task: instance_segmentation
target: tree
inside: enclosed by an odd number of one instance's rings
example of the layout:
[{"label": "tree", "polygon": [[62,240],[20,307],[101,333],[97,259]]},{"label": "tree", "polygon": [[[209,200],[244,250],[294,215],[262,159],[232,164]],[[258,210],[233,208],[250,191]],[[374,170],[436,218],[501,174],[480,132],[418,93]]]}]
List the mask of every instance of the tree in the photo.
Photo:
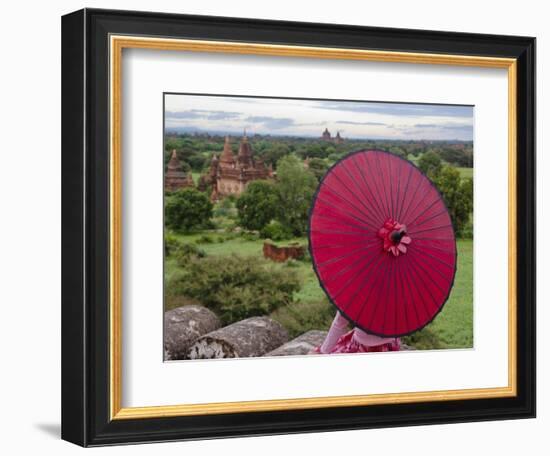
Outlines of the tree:
[{"label": "tree", "polygon": [[277,192],[273,183],[262,180],[258,180],[249,183],[246,189],[239,198],[236,203],[238,214],[238,224],[244,228],[250,230],[262,230],[277,214],[278,201]]},{"label": "tree", "polygon": [[289,149],[287,145],[283,144],[279,144],[269,144],[264,150],[262,155],[264,160],[266,164],[270,164],[276,167],[276,163],[284,156],[289,154]]},{"label": "tree", "polygon": [[213,205],[205,194],[193,188],[186,188],[188,189],[179,190],[167,196],[165,207],[165,223],[167,227],[177,231],[187,232],[194,228],[205,226],[209,221],[212,216]]},{"label": "tree", "polygon": [[434,178],[434,182],[440,191],[445,201],[453,222],[456,233],[459,236],[463,235],[473,209],[473,179],[462,179],[458,170],[449,166],[443,166],[439,174]]},{"label": "tree", "polygon": [[309,211],[313,196],[317,187],[317,181],[313,173],[304,168],[302,161],[293,155],[289,155],[279,160],[277,164],[277,182],[276,186],[279,200],[279,207],[277,219],[291,231],[296,236],[301,236],[306,233]]},{"label": "tree", "polygon": [[320,182],[320,181],[327,171],[328,169],[328,165],[325,160],[317,158],[312,158],[309,162],[308,167],[310,171],[314,174],[318,182]]},{"label": "tree", "polygon": [[335,147],[331,145],[330,145],[326,147],[325,146],[323,157],[327,157],[331,155],[336,153],[337,151]]},{"label": "tree", "polygon": [[432,180],[437,176],[438,176],[442,168],[442,163],[441,159],[438,154],[432,151],[428,151],[421,155],[418,161],[418,168]]},{"label": "tree", "polygon": [[388,148],[391,153],[400,157],[405,158],[407,157],[407,153],[405,149],[402,147],[395,145],[393,145]]},{"label": "tree", "polygon": [[454,164],[457,166],[466,167],[473,167],[473,150],[465,146],[452,148],[449,147],[441,149],[440,154],[442,159],[449,163]]},{"label": "tree", "polygon": [[185,161],[188,163],[192,170],[200,172],[201,171],[202,171],[205,166],[207,162],[207,158],[203,155],[198,153],[191,153],[186,156]]}]

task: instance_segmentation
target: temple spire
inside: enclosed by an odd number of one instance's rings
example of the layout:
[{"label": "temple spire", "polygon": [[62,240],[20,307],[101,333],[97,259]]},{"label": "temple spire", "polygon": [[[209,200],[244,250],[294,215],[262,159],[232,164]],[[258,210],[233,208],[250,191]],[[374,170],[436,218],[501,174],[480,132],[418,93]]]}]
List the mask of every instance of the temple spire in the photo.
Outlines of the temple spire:
[{"label": "temple spire", "polygon": [[194,182],[190,173],[185,172],[181,162],[178,158],[176,149],[172,149],[171,157],[168,163],[165,175],[165,189],[169,191],[175,191],[183,188],[194,187]]},{"label": "temple spire", "polygon": [[252,151],[251,146],[246,135],[246,129],[244,129],[243,136],[239,147],[238,156],[238,162],[242,165],[247,167],[253,165],[252,158]]},{"label": "temple spire", "polygon": [[234,158],[232,150],[229,136],[226,136],[223,151],[220,157],[220,162],[227,163],[232,163],[234,162]]},{"label": "temple spire", "polygon": [[181,171],[181,164],[177,156],[177,154],[176,149],[173,149],[172,152],[171,157],[168,163],[168,169],[177,171]]}]

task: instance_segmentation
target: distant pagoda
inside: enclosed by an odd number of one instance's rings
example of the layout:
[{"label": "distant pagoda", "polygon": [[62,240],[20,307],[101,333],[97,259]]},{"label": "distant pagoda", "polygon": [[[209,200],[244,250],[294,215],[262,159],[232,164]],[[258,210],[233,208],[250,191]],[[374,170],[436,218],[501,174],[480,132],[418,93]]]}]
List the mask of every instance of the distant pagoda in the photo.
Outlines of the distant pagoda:
[{"label": "distant pagoda", "polygon": [[332,142],[336,144],[341,144],[345,141],[344,140],[341,136],[339,130],[337,133],[335,137],[333,137],[328,129],[326,127],[321,136],[321,140],[329,142]]},{"label": "distant pagoda", "polygon": [[165,176],[165,190],[170,191],[176,191],[185,188],[191,188],[195,187],[191,172],[185,172],[181,163],[177,156],[176,150],[174,149],[167,167],[167,170]]}]

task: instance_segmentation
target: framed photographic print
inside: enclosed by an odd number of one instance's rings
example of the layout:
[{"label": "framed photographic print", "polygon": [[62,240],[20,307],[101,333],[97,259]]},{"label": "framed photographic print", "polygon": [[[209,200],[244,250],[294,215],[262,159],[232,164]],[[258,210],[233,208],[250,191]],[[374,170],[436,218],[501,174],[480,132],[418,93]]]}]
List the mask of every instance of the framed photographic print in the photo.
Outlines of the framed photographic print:
[{"label": "framed photographic print", "polygon": [[62,333],[62,438],[82,446],[535,417],[535,73],[535,38],[85,9],[62,17],[63,272]]}]

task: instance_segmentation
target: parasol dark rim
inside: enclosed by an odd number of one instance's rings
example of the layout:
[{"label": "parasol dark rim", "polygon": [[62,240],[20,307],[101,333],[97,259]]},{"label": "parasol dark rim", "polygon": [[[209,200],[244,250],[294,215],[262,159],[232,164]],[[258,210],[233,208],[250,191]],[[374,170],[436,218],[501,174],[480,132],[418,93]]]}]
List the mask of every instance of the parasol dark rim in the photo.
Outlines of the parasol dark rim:
[{"label": "parasol dark rim", "polygon": [[362,149],[349,153],[334,163],[327,171],[320,181],[314,194],[308,215],[308,251],[312,260],[312,265],[320,286],[331,304],[354,326],[369,334],[386,338],[392,338],[405,337],[421,330],[433,322],[435,318],[439,315],[447,302],[453,289],[456,277],[456,273],[458,264],[458,253],[455,227],[451,217],[450,218],[451,223],[450,225],[453,231],[455,252],[454,258],[455,262],[453,273],[448,292],[441,305],[431,318],[421,326],[409,332],[392,334],[394,333],[384,334],[377,332],[358,324],[337,306],[333,300],[322,282],[321,277],[314,259],[312,248],[311,235],[311,228],[313,212],[324,180],[330,174],[332,170],[342,162],[356,155],[367,153],[376,152],[386,154],[399,160],[406,162],[409,166],[413,166],[426,179],[436,192],[446,210],[449,211],[442,194],[430,178],[421,170],[408,160],[390,152],[378,149]]}]

